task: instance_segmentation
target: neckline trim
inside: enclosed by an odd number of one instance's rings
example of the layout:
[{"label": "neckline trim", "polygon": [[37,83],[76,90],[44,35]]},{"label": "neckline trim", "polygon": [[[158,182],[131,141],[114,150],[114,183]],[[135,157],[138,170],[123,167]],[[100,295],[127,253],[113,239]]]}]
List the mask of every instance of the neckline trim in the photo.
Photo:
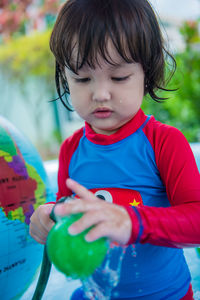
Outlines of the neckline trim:
[{"label": "neckline trim", "polygon": [[118,131],[113,134],[108,136],[109,135],[98,134],[95,132],[87,122],[85,122],[85,135],[88,140],[95,144],[108,145],[113,144],[127,137],[135,132],[145,123],[144,127],[146,124],[147,118],[148,118],[140,108],[139,110],[133,118],[119,129]]}]

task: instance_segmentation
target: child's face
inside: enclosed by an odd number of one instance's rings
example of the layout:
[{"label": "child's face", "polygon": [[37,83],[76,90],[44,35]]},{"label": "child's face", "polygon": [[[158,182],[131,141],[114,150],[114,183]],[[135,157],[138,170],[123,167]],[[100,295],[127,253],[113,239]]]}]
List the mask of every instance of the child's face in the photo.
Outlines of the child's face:
[{"label": "child's face", "polygon": [[119,55],[113,46],[109,45],[109,54],[113,61],[118,63],[118,66],[113,66],[107,63],[103,58],[99,57],[99,63],[94,70],[89,67],[90,66],[85,65],[79,70],[78,75],[67,69],[66,70],[66,75],[70,92],[72,104],[74,108],[80,116],[82,118],[89,123],[95,132],[102,134],[109,135],[116,132],[119,128],[130,120],[138,111],[141,106],[144,94],[144,73],[142,67],[139,63],[125,63]]}]

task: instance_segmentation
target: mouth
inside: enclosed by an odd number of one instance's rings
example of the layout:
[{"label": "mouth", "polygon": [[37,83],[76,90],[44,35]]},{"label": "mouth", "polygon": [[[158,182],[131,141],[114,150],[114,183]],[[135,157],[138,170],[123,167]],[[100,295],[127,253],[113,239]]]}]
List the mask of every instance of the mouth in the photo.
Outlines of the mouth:
[{"label": "mouth", "polygon": [[109,108],[105,107],[101,107],[96,109],[93,111],[94,116],[97,118],[103,119],[105,118],[109,118],[111,115],[113,111]]}]

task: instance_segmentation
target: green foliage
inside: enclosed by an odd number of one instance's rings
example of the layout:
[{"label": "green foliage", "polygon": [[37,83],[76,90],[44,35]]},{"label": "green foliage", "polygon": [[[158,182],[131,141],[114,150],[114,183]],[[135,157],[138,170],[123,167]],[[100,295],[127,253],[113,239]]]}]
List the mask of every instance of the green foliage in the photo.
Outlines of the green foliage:
[{"label": "green foliage", "polygon": [[11,39],[5,43],[0,46],[0,63],[1,71],[6,75],[12,80],[17,81],[21,84],[24,84],[31,77],[37,77],[43,80],[48,86],[52,91],[52,86],[54,74],[54,59],[52,54],[50,51],[49,46],[50,30],[46,30],[48,31],[42,32],[36,31],[30,35]]},{"label": "green foliage", "polygon": [[180,33],[181,33],[185,41],[186,45],[193,43],[200,42],[199,32],[198,27],[199,20],[197,21],[185,21],[181,27],[180,29]]},{"label": "green foliage", "polygon": [[[185,51],[175,54],[175,58],[177,63],[177,69],[175,73],[167,87],[170,89],[176,89],[176,91],[168,92],[158,92],[162,97],[166,97],[170,98],[162,103],[155,103],[147,97],[144,102],[143,108],[146,113],[152,114],[160,121],[176,127],[183,132],[189,142],[200,142],[200,54],[198,40],[199,42],[199,37],[197,29],[199,24],[194,22],[190,23],[185,21],[180,31],[186,43]],[[191,24],[192,28],[189,27]]]}]

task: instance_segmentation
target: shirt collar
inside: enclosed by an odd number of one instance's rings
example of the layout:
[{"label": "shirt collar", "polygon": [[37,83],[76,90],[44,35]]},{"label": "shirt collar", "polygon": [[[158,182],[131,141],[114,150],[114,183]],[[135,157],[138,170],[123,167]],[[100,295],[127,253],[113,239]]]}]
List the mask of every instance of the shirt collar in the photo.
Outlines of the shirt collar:
[{"label": "shirt collar", "polygon": [[85,123],[85,134],[87,139],[96,144],[107,145],[109,145],[117,142],[127,137],[137,131],[138,128],[140,128],[147,118],[147,117],[141,109],[139,109],[139,110],[133,118],[128,122],[121,127],[118,131],[113,134],[109,135],[99,134],[95,133],[93,129],[91,127],[86,121]]}]

